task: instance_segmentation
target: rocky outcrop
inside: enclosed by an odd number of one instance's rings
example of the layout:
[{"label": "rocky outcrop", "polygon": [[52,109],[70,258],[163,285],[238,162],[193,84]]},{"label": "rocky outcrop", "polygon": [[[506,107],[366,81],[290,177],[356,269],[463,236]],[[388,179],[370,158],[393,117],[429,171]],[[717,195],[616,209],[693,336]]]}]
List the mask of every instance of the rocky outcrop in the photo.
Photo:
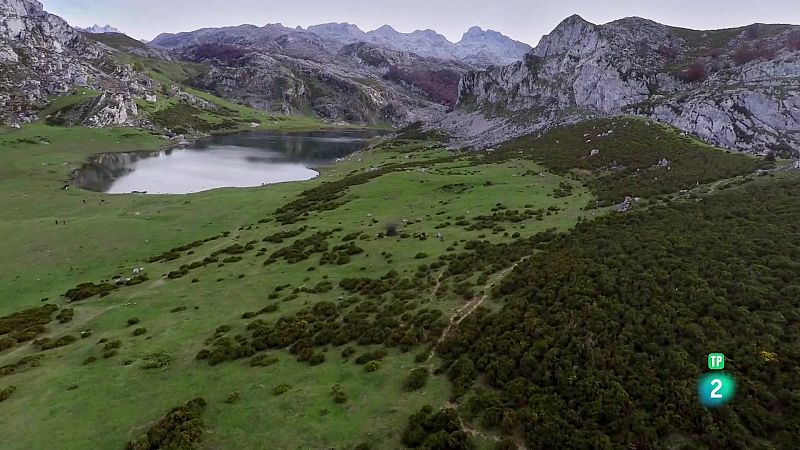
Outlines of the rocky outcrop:
[{"label": "rocky outcrop", "polygon": [[61,126],[72,126],[79,125],[97,128],[134,124],[138,113],[137,105],[128,93],[107,93],[102,94],[63,108],[49,115],[46,119],[47,124]]},{"label": "rocky outcrop", "polygon": [[[15,125],[36,120],[39,112],[51,99],[77,89],[90,89],[105,93],[98,97],[97,104],[77,116],[87,121],[78,123],[90,126],[107,126],[125,124],[133,124],[137,111],[133,98],[155,91],[160,85],[141,73],[134,71],[129,65],[116,63],[111,56],[114,50],[100,42],[88,40],[57,16],[47,13],[39,2],[34,0],[0,0],[0,123]],[[71,107],[56,119],[66,124],[73,123],[67,116],[74,112]]]},{"label": "rocky outcrop", "polygon": [[640,18],[628,18],[602,25],[591,24],[576,15],[564,21],[520,62],[507,66],[468,74],[462,78],[459,88],[459,108],[468,112],[481,112],[496,121],[506,122],[505,136],[481,135],[468,142],[479,145],[490,145],[495,140],[596,116],[623,114],[640,114],[668,123],[717,145],[746,152],[763,153],[776,149],[800,151],[800,46],[792,45],[800,27],[756,25],[739,29],[703,32],[673,28]]}]

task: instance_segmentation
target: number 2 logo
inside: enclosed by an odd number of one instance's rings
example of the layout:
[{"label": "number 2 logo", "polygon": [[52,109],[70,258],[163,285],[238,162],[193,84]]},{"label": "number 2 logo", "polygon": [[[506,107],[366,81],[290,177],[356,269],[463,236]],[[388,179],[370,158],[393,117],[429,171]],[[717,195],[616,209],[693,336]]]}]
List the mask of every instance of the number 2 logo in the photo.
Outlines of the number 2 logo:
[{"label": "number 2 logo", "polygon": [[723,381],[718,378],[716,378],[711,381],[712,386],[716,386],[710,393],[710,398],[715,399],[720,399],[724,397],[718,392],[722,389],[723,385]]}]

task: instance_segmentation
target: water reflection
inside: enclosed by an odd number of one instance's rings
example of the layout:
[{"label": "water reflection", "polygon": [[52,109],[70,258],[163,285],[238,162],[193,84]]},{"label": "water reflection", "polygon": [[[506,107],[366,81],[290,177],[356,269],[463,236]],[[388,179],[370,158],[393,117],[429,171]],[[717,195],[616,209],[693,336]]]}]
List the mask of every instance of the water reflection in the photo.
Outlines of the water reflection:
[{"label": "water reflection", "polygon": [[319,174],[312,168],[329,164],[335,160],[366,147],[369,140],[380,133],[375,131],[338,131],[295,133],[246,132],[212,137],[198,142],[188,148],[149,152],[110,153],[93,155],[84,166],[73,174],[72,184],[90,190],[109,193],[144,192],[154,194],[183,194],[223,187],[244,187],[311,179]]}]

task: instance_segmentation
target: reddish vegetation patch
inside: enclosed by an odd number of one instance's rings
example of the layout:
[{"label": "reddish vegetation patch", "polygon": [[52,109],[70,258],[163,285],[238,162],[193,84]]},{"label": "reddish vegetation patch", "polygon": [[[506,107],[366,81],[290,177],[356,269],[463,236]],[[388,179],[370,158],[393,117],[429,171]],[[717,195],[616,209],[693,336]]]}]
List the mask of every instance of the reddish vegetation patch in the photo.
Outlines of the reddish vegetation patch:
[{"label": "reddish vegetation patch", "polygon": [[790,33],[787,39],[787,47],[791,50],[800,50],[800,30],[797,30]]},{"label": "reddish vegetation patch", "polygon": [[210,44],[202,44],[195,48],[195,55],[200,59],[217,59],[223,62],[228,63],[246,56],[247,52],[241,48],[230,45],[212,43]]},{"label": "reddish vegetation patch", "polygon": [[776,49],[764,46],[752,47],[749,45],[743,45],[736,50],[733,58],[735,63],[741,65],[745,64],[758,59],[772,60],[776,57],[777,53]]},{"label": "reddish vegetation patch", "polygon": [[397,82],[404,82],[420,89],[428,95],[431,100],[450,106],[454,106],[456,102],[458,94],[458,84],[461,76],[456,72],[449,70],[411,70],[400,68],[396,66],[391,66],[384,77],[385,79]]},{"label": "reddish vegetation patch", "polygon": [[708,76],[708,72],[706,68],[702,63],[698,61],[693,63],[692,65],[685,69],[679,74],[679,78],[683,81],[687,83],[697,82],[705,80]]}]

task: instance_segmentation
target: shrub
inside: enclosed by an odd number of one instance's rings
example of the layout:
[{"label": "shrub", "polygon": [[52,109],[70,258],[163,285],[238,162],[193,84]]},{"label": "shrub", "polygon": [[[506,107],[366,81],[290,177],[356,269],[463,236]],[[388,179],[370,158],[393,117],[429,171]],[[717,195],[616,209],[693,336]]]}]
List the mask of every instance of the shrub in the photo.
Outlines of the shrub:
[{"label": "shrub", "polygon": [[146,357],[143,362],[142,368],[146,370],[154,369],[163,368],[169,365],[172,360],[172,356],[167,353],[163,352],[159,352],[157,353],[151,354]]},{"label": "shrub", "polygon": [[700,82],[705,80],[707,78],[708,74],[707,70],[704,64],[698,61],[696,61],[687,68],[681,71],[678,76],[683,82],[688,83]]},{"label": "shrub", "polygon": [[105,341],[101,340],[101,342],[105,342],[105,344],[103,348],[104,350],[117,349],[121,347],[122,345],[122,341],[117,339],[116,340],[110,341]]},{"label": "shrub", "polygon": [[178,306],[172,309],[170,312],[174,313],[184,311],[188,308],[186,306],[180,305],[182,306]]},{"label": "shrub", "polygon": [[141,319],[133,317],[135,318],[129,318],[127,321],[127,326],[131,326],[136,325],[140,323],[140,320]]},{"label": "shrub", "polygon": [[148,330],[147,329],[147,328],[142,327],[134,330],[132,334],[134,336],[140,336],[146,334]]},{"label": "shrub", "polygon": [[309,364],[313,366],[315,366],[323,363],[325,359],[325,355],[323,353],[317,352],[316,351],[308,360]]},{"label": "shrub", "polygon": [[102,283],[98,284],[90,283],[83,283],[78,285],[74,288],[67,291],[64,296],[68,301],[73,302],[83,300],[95,296],[105,296],[114,290],[118,289],[118,285],[107,283]]},{"label": "shrub", "polygon": [[374,360],[379,361],[388,356],[387,352],[383,350],[377,350],[375,351],[367,352],[359,356],[355,361],[356,364],[364,364]]},{"label": "shrub", "polygon": [[251,367],[264,367],[272,365],[278,362],[279,360],[277,357],[266,354],[260,354],[252,357],[249,363]]},{"label": "shrub", "polygon": [[281,395],[287,392],[292,388],[290,385],[286,384],[280,384],[276,386],[275,386],[273,390],[273,395],[277,396]]},{"label": "shrub", "polygon": [[104,359],[108,359],[118,355],[118,351],[116,350],[108,350],[102,354],[102,356]]},{"label": "shrub", "polygon": [[0,367],[0,376],[4,376],[23,371],[32,368],[40,366],[42,363],[41,361],[45,355],[39,354],[26,356],[20,359],[17,362]]},{"label": "shrub", "polygon": [[341,385],[337,384],[337,385],[333,386],[331,390],[335,402],[340,404],[348,402],[348,396],[344,389]]},{"label": "shrub", "polygon": [[241,394],[237,391],[235,391],[228,395],[228,396],[224,401],[225,403],[232,404],[238,402],[241,398]]},{"label": "shrub", "polygon": [[60,323],[67,323],[71,321],[72,321],[74,314],[74,309],[70,308],[66,308],[62,310],[57,314],[56,318]]},{"label": "shrub", "polygon": [[426,385],[429,375],[428,369],[422,368],[415,368],[409,373],[404,382],[404,388],[410,391],[414,391],[418,390],[422,388]]},{"label": "shrub", "polygon": [[13,386],[13,385],[1,390],[0,391],[0,402],[2,402],[6,400],[12,396],[16,391],[17,390],[16,386]]},{"label": "shrub", "polygon": [[69,335],[65,335],[57,339],[47,338],[38,339],[32,343],[36,347],[41,350],[48,350],[59,347],[65,346],[71,344],[78,339],[73,336]]},{"label": "shrub", "polygon": [[380,363],[378,361],[374,360],[369,362],[364,365],[364,370],[367,372],[373,372],[377,371],[380,367]]},{"label": "shrub", "polygon": [[[48,304],[40,307],[28,309],[12,314],[8,316],[0,317],[0,335],[10,334],[18,341],[27,341],[32,339],[38,334],[44,331],[44,326],[50,322],[52,314],[58,310],[58,306]],[[26,339],[19,339],[21,335],[25,335]]]},{"label": "shrub", "polygon": [[131,441],[126,445],[126,450],[173,449],[190,449],[203,440],[205,433],[205,424],[202,419],[202,415],[207,405],[206,401],[202,398],[198,397],[172,409],[150,427],[146,433]]},{"label": "shrub", "polygon": [[2,351],[10,348],[17,344],[17,340],[13,338],[9,337],[2,337],[4,338],[0,338],[0,351]]},{"label": "shrub", "polygon": [[767,60],[771,60],[775,58],[778,52],[773,48],[764,46],[752,47],[749,45],[743,45],[736,49],[733,58],[735,63],[739,65],[743,65],[760,58]]},{"label": "shrub", "polygon": [[415,255],[415,259],[423,259],[428,258],[428,254],[423,252],[420,252]]}]

